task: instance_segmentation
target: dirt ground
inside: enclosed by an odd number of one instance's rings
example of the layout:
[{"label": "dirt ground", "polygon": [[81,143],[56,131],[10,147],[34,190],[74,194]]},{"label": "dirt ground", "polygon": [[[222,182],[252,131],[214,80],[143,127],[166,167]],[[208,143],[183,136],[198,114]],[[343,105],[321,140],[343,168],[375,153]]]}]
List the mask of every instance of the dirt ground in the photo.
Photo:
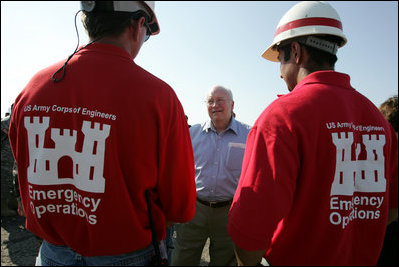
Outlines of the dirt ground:
[{"label": "dirt ground", "polygon": [[[18,216],[13,216],[9,217],[1,217],[1,266],[34,266],[36,257],[39,251],[40,243],[33,234],[25,229],[25,221],[24,217]],[[201,258],[200,266],[207,266],[209,263],[209,255],[208,251],[209,245],[209,239],[203,251],[202,260]]]},{"label": "dirt ground", "polygon": [[10,217],[1,217],[1,266],[34,266],[36,257],[39,249],[39,242],[33,234],[25,229],[25,218],[20,216],[12,216]]}]

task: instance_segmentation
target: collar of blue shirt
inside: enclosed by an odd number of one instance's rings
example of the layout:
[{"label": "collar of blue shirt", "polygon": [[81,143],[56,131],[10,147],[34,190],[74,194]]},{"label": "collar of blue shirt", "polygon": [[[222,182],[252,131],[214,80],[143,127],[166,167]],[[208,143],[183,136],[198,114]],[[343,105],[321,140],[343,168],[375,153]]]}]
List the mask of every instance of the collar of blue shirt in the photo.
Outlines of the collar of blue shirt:
[{"label": "collar of blue shirt", "polygon": [[[237,122],[234,117],[232,117],[229,126],[221,133],[227,132],[229,130],[233,131],[237,136],[238,134],[238,127]],[[210,120],[206,122],[203,128],[203,131],[209,132],[211,130],[215,132],[217,132],[211,120]]]}]

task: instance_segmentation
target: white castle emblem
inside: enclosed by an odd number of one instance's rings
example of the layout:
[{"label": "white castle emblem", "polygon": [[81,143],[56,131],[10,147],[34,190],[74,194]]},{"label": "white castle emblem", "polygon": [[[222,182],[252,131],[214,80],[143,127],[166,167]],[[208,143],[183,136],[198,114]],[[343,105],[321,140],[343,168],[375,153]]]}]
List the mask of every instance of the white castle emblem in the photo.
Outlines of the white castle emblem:
[{"label": "white castle emblem", "polygon": [[[45,133],[49,125],[50,117],[43,117],[41,123],[39,117],[33,117],[33,123],[30,117],[24,117],[24,124],[28,134],[29,158],[29,166],[27,172],[28,181],[33,184],[40,185],[48,185],[71,184],[82,190],[97,193],[103,193],[105,189],[105,180],[103,176],[105,147],[105,141],[109,135],[110,129],[110,125],[102,124],[102,130],[100,130],[100,123],[94,123],[93,129],[90,121],[83,121],[82,130],[84,137],[82,152],[76,152],[75,147],[77,136],[77,130],[63,129],[63,133],[57,128],[51,128],[51,138],[55,143],[55,148],[43,148],[44,143]],[[59,161],[66,158],[72,161],[72,177],[59,177]]]},{"label": "white castle emblem", "polygon": [[356,161],[351,161],[351,148],[353,141],[353,132],[348,132],[346,137],[344,132],[339,133],[332,133],[332,140],[336,147],[336,167],[334,179],[331,189],[331,195],[353,195],[354,192],[386,192],[386,182],[384,168],[384,160],[383,147],[385,144],[385,135],[378,135],[362,135],[363,144],[365,145],[367,154],[367,160],[358,160],[361,149],[361,145],[357,143],[355,154],[356,152]]}]

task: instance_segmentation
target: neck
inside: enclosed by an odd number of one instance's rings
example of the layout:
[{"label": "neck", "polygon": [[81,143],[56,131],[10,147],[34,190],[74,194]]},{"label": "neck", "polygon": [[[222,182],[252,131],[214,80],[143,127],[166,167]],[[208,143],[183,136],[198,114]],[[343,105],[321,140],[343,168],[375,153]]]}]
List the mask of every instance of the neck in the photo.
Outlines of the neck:
[{"label": "neck", "polygon": [[212,123],[218,134],[227,129],[230,123],[231,119],[226,122],[227,121],[212,121]]},{"label": "neck", "polygon": [[310,71],[304,68],[300,68],[297,76],[297,84],[308,75],[311,73]]},{"label": "neck", "polygon": [[138,50],[136,49],[132,49],[132,47],[127,36],[126,32],[117,37],[110,37],[106,36],[101,38],[97,40],[94,41],[97,43],[101,43],[114,45],[123,49],[131,55],[133,59],[135,58],[138,52]]},{"label": "neck", "polygon": [[333,70],[334,72],[334,66],[331,66],[325,62],[326,63],[318,64],[314,63],[309,57],[309,54],[305,53],[304,52],[302,60],[300,63],[298,72],[297,77],[297,83],[298,83],[308,75],[314,72],[318,71],[322,71]]}]

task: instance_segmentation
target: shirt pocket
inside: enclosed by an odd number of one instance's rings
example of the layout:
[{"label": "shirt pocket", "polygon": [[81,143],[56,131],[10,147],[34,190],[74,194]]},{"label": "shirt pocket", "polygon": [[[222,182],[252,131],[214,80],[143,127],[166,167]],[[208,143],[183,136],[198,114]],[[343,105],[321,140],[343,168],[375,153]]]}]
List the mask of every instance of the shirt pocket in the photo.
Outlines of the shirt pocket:
[{"label": "shirt pocket", "polygon": [[230,142],[228,145],[227,159],[226,164],[227,169],[233,172],[234,175],[239,175],[241,171],[243,158],[245,150],[245,144],[243,143],[238,143]]}]

